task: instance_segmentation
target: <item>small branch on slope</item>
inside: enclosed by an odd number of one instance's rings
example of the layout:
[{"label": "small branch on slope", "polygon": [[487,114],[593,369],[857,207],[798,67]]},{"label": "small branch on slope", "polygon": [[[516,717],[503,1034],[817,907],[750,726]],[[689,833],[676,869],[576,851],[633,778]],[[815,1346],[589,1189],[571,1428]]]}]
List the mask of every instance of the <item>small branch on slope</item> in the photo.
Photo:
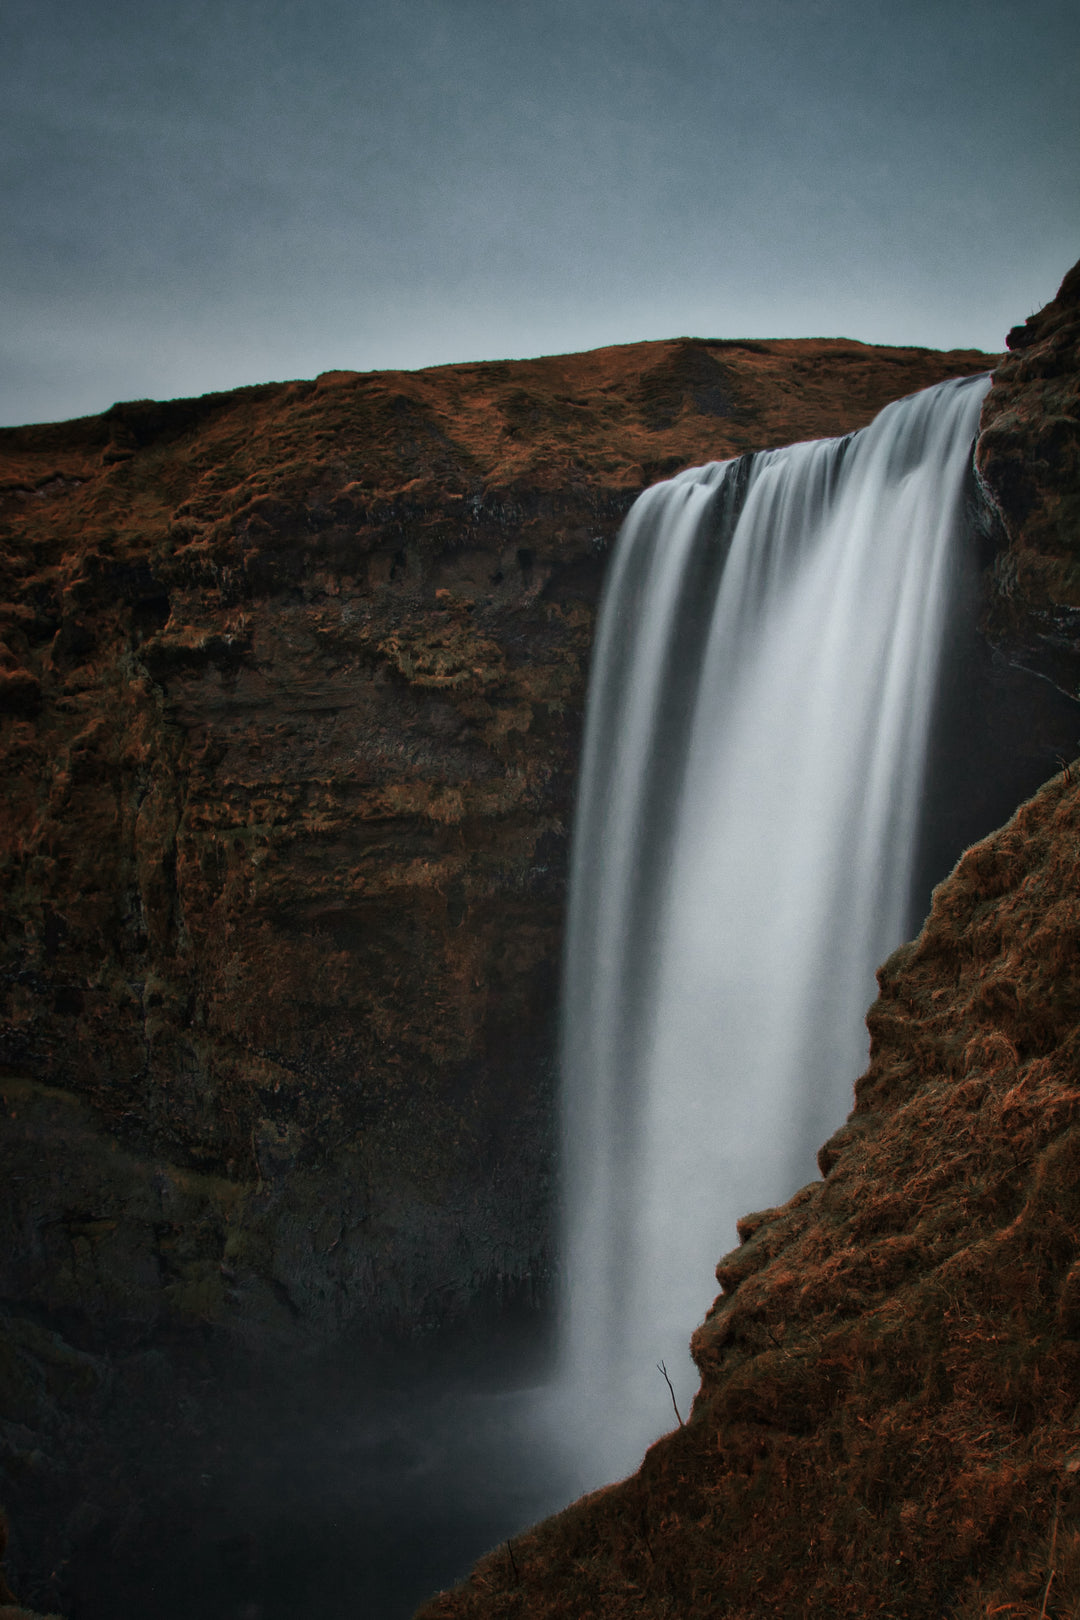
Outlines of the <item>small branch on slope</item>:
[{"label": "small branch on slope", "polygon": [[1039,1620],[1045,1620],[1050,1589],[1056,1572],[1054,1565],[1060,1508],[1060,1485],[1057,1494],[1050,1547],[1048,1561],[1049,1573],[1043,1595]]},{"label": "small branch on slope", "polygon": [[676,1417],[680,1427],[685,1426],[677,1404],[675,1394],[671,1380],[667,1372],[666,1365],[663,1361],[657,1364],[657,1369],[662,1375],[668,1387]]}]

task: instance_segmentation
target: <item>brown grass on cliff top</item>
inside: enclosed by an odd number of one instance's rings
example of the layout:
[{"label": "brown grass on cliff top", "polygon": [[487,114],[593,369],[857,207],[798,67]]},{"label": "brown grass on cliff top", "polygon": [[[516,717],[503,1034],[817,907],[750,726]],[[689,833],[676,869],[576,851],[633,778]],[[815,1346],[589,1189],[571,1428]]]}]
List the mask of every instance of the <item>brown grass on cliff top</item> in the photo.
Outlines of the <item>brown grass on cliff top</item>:
[{"label": "brown grass on cliff top", "polygon": [[460,504],[465,497],[497,502],[523,490],[546,492],[555,503],[601,491],[618,505],[613,524],[643,485],[686,465],[799,439],[844,433],[864,425],[889,401],[946,378],[984,370],[997,358],[974,351],[879,347],[842,339],[734,341],[680,339],[620,345],[578,354],[438,367],[416,372],[333,372],[311,381],[266,384],[190,400],[128,402],[71,423],[0,429],[0,524],[34,545],[37,565],[100,546],[117,556],[199,542],[234,563],[279,525],[284,508],[307,504],[310,521],[293,536],[309,547],[333,519],[351,526],[383,525],[445,508],[458,533],[479,517]]},{"label": "brown grass on cliff top", "polygon": [[740,1222],[742,1245],[717,1267],[723,1293],[693,1340],[703,1384],[688,1425],[653,1446],[635,1477],[588,1497],[515,1541],[513,1568],[504,1547],[487,1556],[463,1586],[421,1609],[422,1620],[746,1616],[956,1616],[958,1620],[1055,1620],[1080,1613],[1080,789],[1075,768],[1048,784],[1004,829],[968,851],[938,892],[920,938],[894,954],[878,975],[882,994],[870,1013],[871,1059],[850,1120],[821,1152],[824,1176],[785,1205]]}]

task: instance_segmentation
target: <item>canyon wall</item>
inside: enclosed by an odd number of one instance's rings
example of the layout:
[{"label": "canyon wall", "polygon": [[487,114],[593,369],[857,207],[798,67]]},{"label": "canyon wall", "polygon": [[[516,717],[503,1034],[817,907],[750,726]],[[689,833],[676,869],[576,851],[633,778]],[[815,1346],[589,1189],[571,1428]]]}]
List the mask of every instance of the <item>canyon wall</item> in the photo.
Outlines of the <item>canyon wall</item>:
[{"label": "canyon wall", "polygon": [[[848,1123],[820,1150],[821,1177],[780,1208],[745,1216],[738,1246],[716,1268],[721,1292],[692,1343],[703,1383],[688,1423],[650,1449],[638,1474],[573,1506],[480,1563],[466,1584],[425,1607],[422,1620],[498,1617],[829,1616],[1069,1616],[1080,1600],[1080,763],[1066,764],[1000,831],[973,845],[936,891],[926,925],[879,970],[880,996],[868,1015],[872,1052]],[[1080,668],[1080,266],[1051,305],[1013,332],[985,405],[976,463],[1005,529],[983,584],[983,627],[993,660],[1028,671],[1072,701]]]},{"label": "canyon wall", "polygon": [[627,505],[646,482],[688,463],[859,426],[891,397],[988,363],[982,354],[875,349],[844,341],[713,343],[680,339],[537,361],[446,367],[416,374],[341,374],[193,400],[119,405],[99,418],[0,433],[4,543],[0,589],[0,769],[2,1155],[8,1190],[0,1233],[0,1295],[49,1319],[135,1333],[180,1322],[284,1340],[434,1326],[478,1300],[541,1294],[548,1272],[555,999],[569,815],[591,627],[605,556]]}]

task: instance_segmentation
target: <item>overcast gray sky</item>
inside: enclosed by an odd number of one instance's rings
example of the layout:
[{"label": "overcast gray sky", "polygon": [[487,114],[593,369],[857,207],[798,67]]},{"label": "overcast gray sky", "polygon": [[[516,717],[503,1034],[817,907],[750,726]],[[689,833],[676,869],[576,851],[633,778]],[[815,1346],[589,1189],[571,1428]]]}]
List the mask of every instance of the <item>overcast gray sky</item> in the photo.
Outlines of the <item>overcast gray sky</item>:
[{"label": "overcast gray sky", "polygon": [[306,0],[6,0],[0,20],[2,159],[0,423],[56,419],[101,410],[118,398],[175,396],[340,368],[364,369],[550,353],[661,336],[844,335],[874,341],[1000,348],[1005,330],[1048,299],[1080,249],[1080,0]]}]

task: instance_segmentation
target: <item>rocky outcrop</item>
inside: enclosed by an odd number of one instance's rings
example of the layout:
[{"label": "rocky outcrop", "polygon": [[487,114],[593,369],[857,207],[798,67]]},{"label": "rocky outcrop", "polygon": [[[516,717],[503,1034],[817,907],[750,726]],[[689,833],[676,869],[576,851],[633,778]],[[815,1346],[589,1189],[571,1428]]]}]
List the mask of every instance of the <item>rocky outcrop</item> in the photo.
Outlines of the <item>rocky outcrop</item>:
[{"label": "rocky outcrop", "polygon": [[55,1328],[68,1321],[129,1335],[181,1324],[299,1340],[444,1322],[480,1296],[542,1290],[547,1269],[553,1020],[568,818],[591,625],[606,550],[630,500],[649,479],[707,457],[858,426],[894,395],[988,363],[981,354],[871,349],[844,341],[716,343],[681,340],[544,360],[362,376],[345,372],[188,401],[118,405],[98,419],[0,433],[0,495],[5,533],[0,615],[0,860],[4,897],[0,1023],[5,1199],[0,1236],[0,1295]]},{"label": "rocky outcrop", "polygon": [[1080,692],[1080,372],[1080,264],[1065,279],[1056,299],[1008,335],[1009,352],[995,372],[994,385],[985,405],[977,457],[978,469],[1004,517],[1008,543],[998,553],[989,578],[985,622],[990,637],[1014,664],[1028,668],[1074,697]]},{"label": "rocky outcrop", "polygon": [[[703,1381],[689,1422],[652,1448],[636,1476],[580,1502],[482,1561],[466,1584],[422,1609],[423,1620],[500,1616],[630,1617],[748,1615],[1058,1616],[1075,1612],[1080,1591],[1080,764],[1067,765],[997,833],[971,847],[936,893],[923,931],[879,970],[880,997],[868,1015],[872,1051],[849,1122],[820,1151],[822,1177],[787,1203],[739,1222],[740,1246],[717,1265],[721,1294],[692,1342]],[[1077,469],[1080,459],[1080,274],[1073,270],[1054,303],[1014,333],[985,407],[977,464],[1006,530],[985,588],[985,627],[998,656],[1076,696]]]}]

